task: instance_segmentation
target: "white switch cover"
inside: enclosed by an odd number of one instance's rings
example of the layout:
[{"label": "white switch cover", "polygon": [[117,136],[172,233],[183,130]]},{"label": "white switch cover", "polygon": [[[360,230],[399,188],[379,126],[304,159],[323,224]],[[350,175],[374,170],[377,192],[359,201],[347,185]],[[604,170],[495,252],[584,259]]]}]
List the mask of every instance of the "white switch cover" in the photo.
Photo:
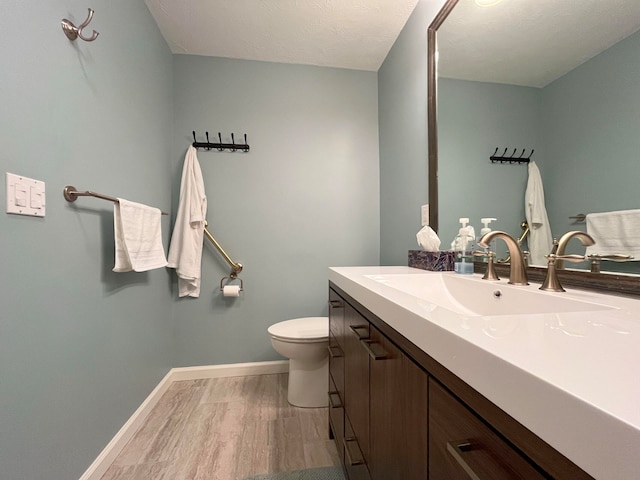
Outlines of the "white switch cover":
[{"label": "white switch cover", "polygon": [[18,175],[6,173],[6,213],[44,217],[46,204],[45,197],[45,183],[41,181]]},{"label": "white switch cover", "polygon": [[421,206],[421,225],[424,226],[428,226],[429,224],[429,204],[427,204]]}]

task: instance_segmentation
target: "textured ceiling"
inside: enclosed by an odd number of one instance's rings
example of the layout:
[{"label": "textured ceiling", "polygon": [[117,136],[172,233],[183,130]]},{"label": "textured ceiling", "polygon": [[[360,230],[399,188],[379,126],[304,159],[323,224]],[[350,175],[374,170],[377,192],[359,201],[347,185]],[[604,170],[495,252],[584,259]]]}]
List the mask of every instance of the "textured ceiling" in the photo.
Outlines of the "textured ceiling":
[{"label": "textured ceiling", "polygon": [[636,31],[640,28],[640,0],[504,0],[496,6],[485,8],[477,7],[472,0],[461,0],[438,31],[439,74],[445,77],[538,87],[543,87]]},{"label": "textured ceiling", "polygon": [[144,0],[173,53],[337,67],[371,71],[377,71],[419,0]]}]

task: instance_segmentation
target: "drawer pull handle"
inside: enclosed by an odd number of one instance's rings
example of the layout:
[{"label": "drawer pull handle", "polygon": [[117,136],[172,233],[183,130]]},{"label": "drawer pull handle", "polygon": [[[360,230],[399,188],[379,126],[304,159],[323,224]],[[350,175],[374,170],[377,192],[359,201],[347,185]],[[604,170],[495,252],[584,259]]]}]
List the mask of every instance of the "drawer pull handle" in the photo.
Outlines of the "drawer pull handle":
[{"label": "drawer pull handle", "polygon": [[344,439],[343,443],[344,445],[348,464],[351,466],[363,465],[365,462],[356,439],[355,437],[349,437]]},{"label": "drawer pull handle", "polygon": [[359,341],[361,345],[366,351],[373,360],[380,360],[388,358],[388,353],[381,348],[378,343],[370,340],[363,339]]},{"label": "drawer pull handle", "polygon": [[[368,339],[369,337],[369,331],[368,333],[369,326],[367,325],[350,325],[349,328],[358,338],[359,340]],[[363,335],[357,331],[359,330],[366,330],[366,334]]]},{"label": "drawer pull handle", "polygon": [[[329,393],[328,391],[329,400],[329,404],[330,408],[343,408],[344,404],[343,406],[339,393],[336,391],[330,391]],[[338,401],[334,402],[334,397],[337,397]]]},{"label": "drawer pull handle", "polygon": [[447,442],[447,450],[461,467],[467,474],[472,480],[481,480],[481,478],[476,474],[463,457],[463,454],[473,449],[472,443],[467,440],[461,440],[463,441]]},{"label": "drawer pull handle", "polygon": [[330,308],[343,308],[343,303],[340,301],[335,300],[331,300],[330,302],[329,300]]},{"label": "drawer pull handle", "polygon": [[330,357],[333,358],[337,358],[345,356],[342,350],[339,346],[331,346],[331,345],[327,347]]}]

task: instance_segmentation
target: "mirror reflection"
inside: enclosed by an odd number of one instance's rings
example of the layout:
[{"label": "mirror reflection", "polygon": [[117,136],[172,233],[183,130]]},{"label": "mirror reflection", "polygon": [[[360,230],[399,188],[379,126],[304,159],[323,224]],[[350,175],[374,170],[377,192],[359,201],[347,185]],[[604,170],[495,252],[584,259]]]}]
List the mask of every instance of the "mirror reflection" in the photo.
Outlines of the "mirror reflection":
[{"label": "mirror reflection", "polygon": [[[525,217],[525,192],[529,176],[527,163],[490,162],[493,153],[518,156],[525,150],[539,169],[544,190],[546,211],[552,236],[558,238],[570,230],[588,231],[583,214],[639,209],[640,148],[640,3],[635,0],[613,0],[609,2],[560,2],[548,0],[503,0],[493,7],[481,8],[472,0],[460,0],[438,31],[438,131],[439,235],[445,248],[457,234],[459,217],[469,217],[478,234],[482,217],[498,218],[490,227],[506,231],[516,238],[523,234],[520,226]],[[630,234],[640,243],[640,216],[626,217],[622,226],[612,225],[611,235]],[[604,261],[601,269],[640,273],[640,261],[619,263]],[[585,248],[578,241],[567,244],[566,253],[585,253]],[[589,262],[571,264],[567,268],[589,268]]]}]

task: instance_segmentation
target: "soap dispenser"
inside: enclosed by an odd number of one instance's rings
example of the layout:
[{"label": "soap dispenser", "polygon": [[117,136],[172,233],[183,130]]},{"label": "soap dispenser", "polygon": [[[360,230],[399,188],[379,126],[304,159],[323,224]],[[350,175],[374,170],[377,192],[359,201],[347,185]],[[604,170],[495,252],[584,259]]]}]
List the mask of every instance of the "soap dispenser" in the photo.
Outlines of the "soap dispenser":
[{"label": "soap dispenser", "polygon": [[[481,238],[486,234],[492,231],[490,227],[490,222],[498,220],[495,218],[481,218],[481,222],[483,225],[483,227],[480,232],[480,237],[478,238]],[[494,239],[485,249],[486,252],[494,252],[495,254],[495,241]]]},{"label": "soap dispenser", "polygon": [[459,274],[472,274],[474,270],[473,261],[473,246],[475,240],[472,227],[468,226],[469,218],[460,218],[461,227],[458,234],[454,240],[454,248],[455,254],[454,271]]}]

